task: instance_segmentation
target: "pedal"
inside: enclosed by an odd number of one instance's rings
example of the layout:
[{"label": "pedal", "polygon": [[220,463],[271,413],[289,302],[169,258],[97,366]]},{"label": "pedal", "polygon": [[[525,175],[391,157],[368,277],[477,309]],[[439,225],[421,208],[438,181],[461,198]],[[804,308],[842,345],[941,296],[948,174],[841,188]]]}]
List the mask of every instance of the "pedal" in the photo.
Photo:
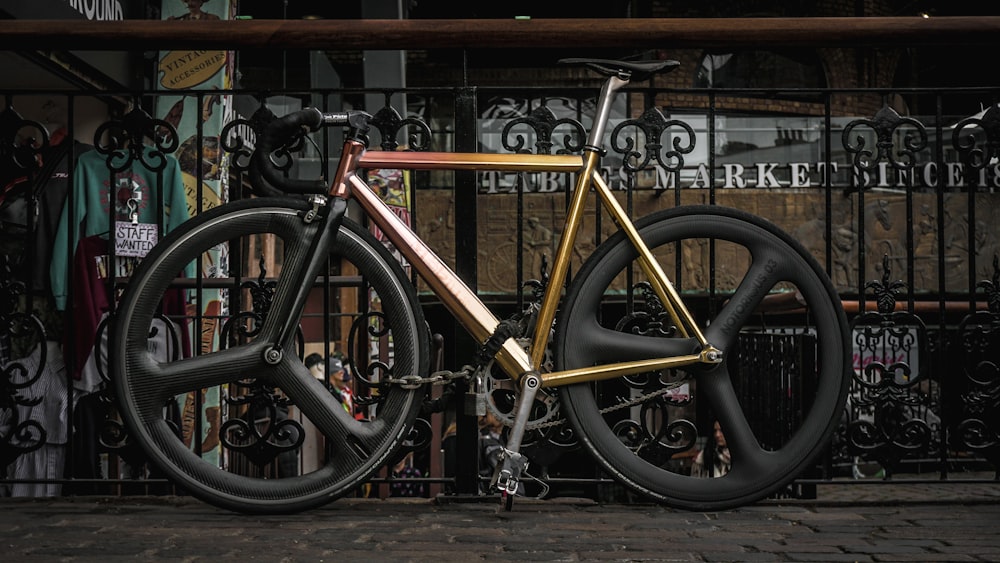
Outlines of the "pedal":
[{"label": "pedal", "polygon": [[528,465],[528,461],[527,457],[519,453],[504,449],[503,456],[491,482],[491,489],[512,496],[519,494],[519,486],[522,474],[525,474]]}]

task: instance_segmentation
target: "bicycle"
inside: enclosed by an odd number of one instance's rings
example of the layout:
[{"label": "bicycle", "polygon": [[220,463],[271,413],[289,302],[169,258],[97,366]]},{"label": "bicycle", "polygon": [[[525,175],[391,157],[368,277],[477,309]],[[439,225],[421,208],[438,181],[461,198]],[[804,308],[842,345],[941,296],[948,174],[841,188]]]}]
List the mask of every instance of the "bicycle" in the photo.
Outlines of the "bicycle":
[{"label": "bicycle", "polygon": [[[597,170],[613,98],[625,85],[677,67],[676,61],[630,62],[596,59],[566,59],[567,64],[583,65],[605,77],[583,154],[550,155],[367,151],[366,133],[370,116],[360,111],[325,113],[310,107],[272,121],[258,140],[252,167],[254,177],[291,195],[238,200],[198,215],[162,239],[133,275],[118,307],[113,339],[116,348],[114,384],[126,424],[153,462],[186,491],[216,506],[247,513],[291,512],[315,507],[351,492],[387,463],[411,430],[429,384],[444,376],[429,373],[429,335],[414,287],[396,259],[360,223],[344,216],[349,200],[357,203],[476,341],[495,364],[446,373],[447,377],[475,380],[486,369],[502,369],[518,396],[502,461],[491,483],[508,508],[519,484],[528,479],[528,461],[521,451],[526,433],[539,427],[536,410],[540,398],[561,411],[583,445],[608,475],[651,500],[686,509],[722,509],[756,501],[786,486],[819,454],[840,418],[849,380],[847,322],[836,291],[818,263],[798,242],[769,222],[743,211],[713,206],[681,206],[631,221]],[[367,169],[429,169],[569,172],[577,176],[542,302],[517,320],[501,320],[380,199],[358,172]],[[274,384],[315,424],[335,450],[318,471],[287,478],[265,479],[232,474],[202,459],[177,439],[174,426],[164,419],[162,405],[174,395],[250,378]],[[279,239],[282,252],[268,314],[238,321],[239,342],[217,351],[162,363],[154,361],[146,345],[163,296],[177,286],[176,275],[220,244],[232,252],[248,248],[246,240],[265,235]],[[314,280],[328,280],[331,264],[352,264],[378,302],[369,330],[391,335],[393,358],[373,373],[355,373],[371,388],[369,417],[359,422],[347,414],[321,383],[309,375],[296,351],[298,324]],[[798,407],[795,432],[776,443],[757,438],[734,388],[732,373],[748,360],[740,356],[740,335],[766,334],[768,327],[755,322],[763,305],[776,295],[794,296],[795,333],[815,343],[796,379],[773,391],[778,401],[803,385],[813,389]],[[674,470],[670,441],[689,431],[661,418],[642,429],[620,419],[624,411],[653,419],[678,387],[678,377],[706,395],[729,443],[733,466],[723,478],[699,479]],[[748,263],[738,288],[719,299],[713,318],[698,320],[664,272],[656,255],[682,256],[686,244],[706,242]],[[271,153],[305,133],[333,126],[347,130],[339,165],[331,182],[285,179]],[[658,327],[655,331],[602,325],[600,310],[607,289],[627,270],[642,281]],[[592,190],[620,230],[600,244],[563,292],[584,206]],[[628,382],[629,394],[608,406],[596,383],[613,379]],[[222,280],[239,292],[239,279]],[[211,286],[210,279],[184,286]]]}]

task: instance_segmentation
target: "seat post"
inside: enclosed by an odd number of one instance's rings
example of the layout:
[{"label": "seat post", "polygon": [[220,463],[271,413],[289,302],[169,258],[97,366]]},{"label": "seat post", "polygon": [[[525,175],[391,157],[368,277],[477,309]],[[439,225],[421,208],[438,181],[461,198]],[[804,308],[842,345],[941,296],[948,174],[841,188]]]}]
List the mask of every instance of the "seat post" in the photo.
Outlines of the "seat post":
[{"label": "seat post", "polygon": [[598,152],[602,151],[601,143],[606,129],[607,122],[611,113],[612,105],[618,90],[629,83],[629,73],[621,72],[616,75],[612,75],[605,81],[598,98],[598,104],[585,149]]}]

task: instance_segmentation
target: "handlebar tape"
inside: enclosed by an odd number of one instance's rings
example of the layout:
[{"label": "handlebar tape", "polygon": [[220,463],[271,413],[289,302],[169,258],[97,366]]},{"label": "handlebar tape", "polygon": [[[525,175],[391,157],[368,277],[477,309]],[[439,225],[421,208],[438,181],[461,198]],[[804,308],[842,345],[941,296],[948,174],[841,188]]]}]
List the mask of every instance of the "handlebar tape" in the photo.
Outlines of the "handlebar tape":
[{"label": "handlebar tape", "polygon": [[294,112],[270,122],[256,141],[256,149],[251,158],[250,174],[255,190],[263,194],[273,194],[275,188],[283,193],[324,193],[328,187],[324,180],[306,180],[285,178],[272,161],[271,154],[300,132],[315,132],[324,124],[324,115],[320,110],[310,107]]}]

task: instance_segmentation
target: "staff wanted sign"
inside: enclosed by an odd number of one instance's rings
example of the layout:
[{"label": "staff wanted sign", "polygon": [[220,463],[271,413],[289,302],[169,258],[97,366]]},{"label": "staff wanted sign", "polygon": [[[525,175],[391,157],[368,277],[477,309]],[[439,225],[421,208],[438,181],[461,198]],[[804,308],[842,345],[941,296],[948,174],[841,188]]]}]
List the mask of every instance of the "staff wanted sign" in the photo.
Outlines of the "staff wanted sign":
[{"label": "staff wanted sign", "polygon": [[115,244],[115,254],[118,256],[137,257],[141,258],[146,256],[151,249],[156,245],[158,238],[158,232],[157,225],[146,223],[133,223],[129,221],[117,221],[116,225]]}]

